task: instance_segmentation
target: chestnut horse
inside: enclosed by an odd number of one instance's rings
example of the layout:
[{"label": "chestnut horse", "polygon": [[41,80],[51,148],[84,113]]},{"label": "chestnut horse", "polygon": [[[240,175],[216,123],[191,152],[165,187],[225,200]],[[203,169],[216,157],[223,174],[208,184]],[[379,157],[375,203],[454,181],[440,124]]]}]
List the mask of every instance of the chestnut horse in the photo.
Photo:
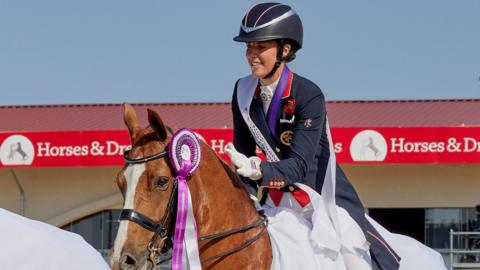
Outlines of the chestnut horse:
[{"label": "chestnut horse", "polygon": [[[117,183],[124,199],[124,208],[121,214],[121,220],[117,236],[111,252],[111,265],[114,270],[155,269],[158,262],[158,255],[170,248],[175,225],[176,201],[176,183],[175,174],[169,162],[167,146],[172,136],[156,112],[148,109],[148,127],[140,128],[132,105],[124,104],[124,121],[129,131],[132,147],[125,155],[126,164],[117,176]],[[199,250],[202,269],[270,269],[272,261],[272,254],[269,236],[266,232],[266,222],[257,212],[246,191],[236,175],[216,154],[205,142],[200,142],[202,155],[199,167],[187,180],[191,195],[199,242]]]}]

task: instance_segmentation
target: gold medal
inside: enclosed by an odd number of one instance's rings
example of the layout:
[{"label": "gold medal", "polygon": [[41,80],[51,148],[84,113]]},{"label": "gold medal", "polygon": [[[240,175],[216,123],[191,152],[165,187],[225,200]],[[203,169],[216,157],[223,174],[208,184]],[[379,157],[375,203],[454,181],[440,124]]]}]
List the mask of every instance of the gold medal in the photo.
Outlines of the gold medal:
[{"label": "gold medal", "polygon": [[293,136],[293,132],[294,131],[288,130],[281,133],[280,138],[281,143],[285,145],[290,146],[292,141]]}]

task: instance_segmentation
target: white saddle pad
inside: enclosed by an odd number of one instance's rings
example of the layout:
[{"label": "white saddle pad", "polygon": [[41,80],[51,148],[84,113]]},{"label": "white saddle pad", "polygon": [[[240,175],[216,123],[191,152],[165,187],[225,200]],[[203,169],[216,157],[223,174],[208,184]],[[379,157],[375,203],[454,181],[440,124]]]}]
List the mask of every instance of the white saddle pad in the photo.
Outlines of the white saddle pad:
[{"label": "white saddle pad", "polygon": [[265,211],[269,219],[269,224],[268,231],[271,239],[273,260],[271,270],[289,270],[293,269],[300,270],[310,270],[314,269],[329,270],[341,270],[345,269],[342,257],[338,256],[335,260],[328,257],[319,250],[314,250],[310,242],[310,237],[311,225],[302,217],[291,209],[284,207],[267,208]]},{"label": "white saddle pad", "polygon": [[1,269],[17,270],[82,270],[86,269],[93,270],[103,270],[110,269],[107,264],[98,251],[88,244],[80,235],[72,233],[42,222],[29,219],[0,208],[0,236],[2,248],[0,254],[0,261]]}]

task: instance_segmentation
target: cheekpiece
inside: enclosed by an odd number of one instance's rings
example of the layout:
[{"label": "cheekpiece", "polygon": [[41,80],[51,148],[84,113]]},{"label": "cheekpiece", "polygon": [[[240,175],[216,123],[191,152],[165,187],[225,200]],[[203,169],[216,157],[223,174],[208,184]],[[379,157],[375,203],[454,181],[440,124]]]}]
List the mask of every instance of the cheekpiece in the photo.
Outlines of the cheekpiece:
[{"label": "cheekpiece", "polygon": [[172,167],[177,174],[184,177],[192,175],[194,171],[198,168],[201,158],[201,147],[197,137],[194,132],[188,129],[184,128],[177,131],[173,136],[169,144],[169,155]]}]

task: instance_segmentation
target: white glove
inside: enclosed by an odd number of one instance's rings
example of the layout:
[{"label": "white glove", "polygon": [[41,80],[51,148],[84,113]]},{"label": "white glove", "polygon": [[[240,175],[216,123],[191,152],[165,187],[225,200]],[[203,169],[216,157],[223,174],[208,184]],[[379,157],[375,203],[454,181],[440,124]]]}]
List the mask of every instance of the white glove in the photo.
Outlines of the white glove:
[{"label": "white glove", "polygon": [[237,169],[237,173],[242,176],[249,178],[253,180],[257,180],[261,179],[263,175],[260,169],[261,158],[254,156],[248,158],[244,155],[238,152],[235,148],[233,144],[228,143],[224,150],[228,155]]}]

